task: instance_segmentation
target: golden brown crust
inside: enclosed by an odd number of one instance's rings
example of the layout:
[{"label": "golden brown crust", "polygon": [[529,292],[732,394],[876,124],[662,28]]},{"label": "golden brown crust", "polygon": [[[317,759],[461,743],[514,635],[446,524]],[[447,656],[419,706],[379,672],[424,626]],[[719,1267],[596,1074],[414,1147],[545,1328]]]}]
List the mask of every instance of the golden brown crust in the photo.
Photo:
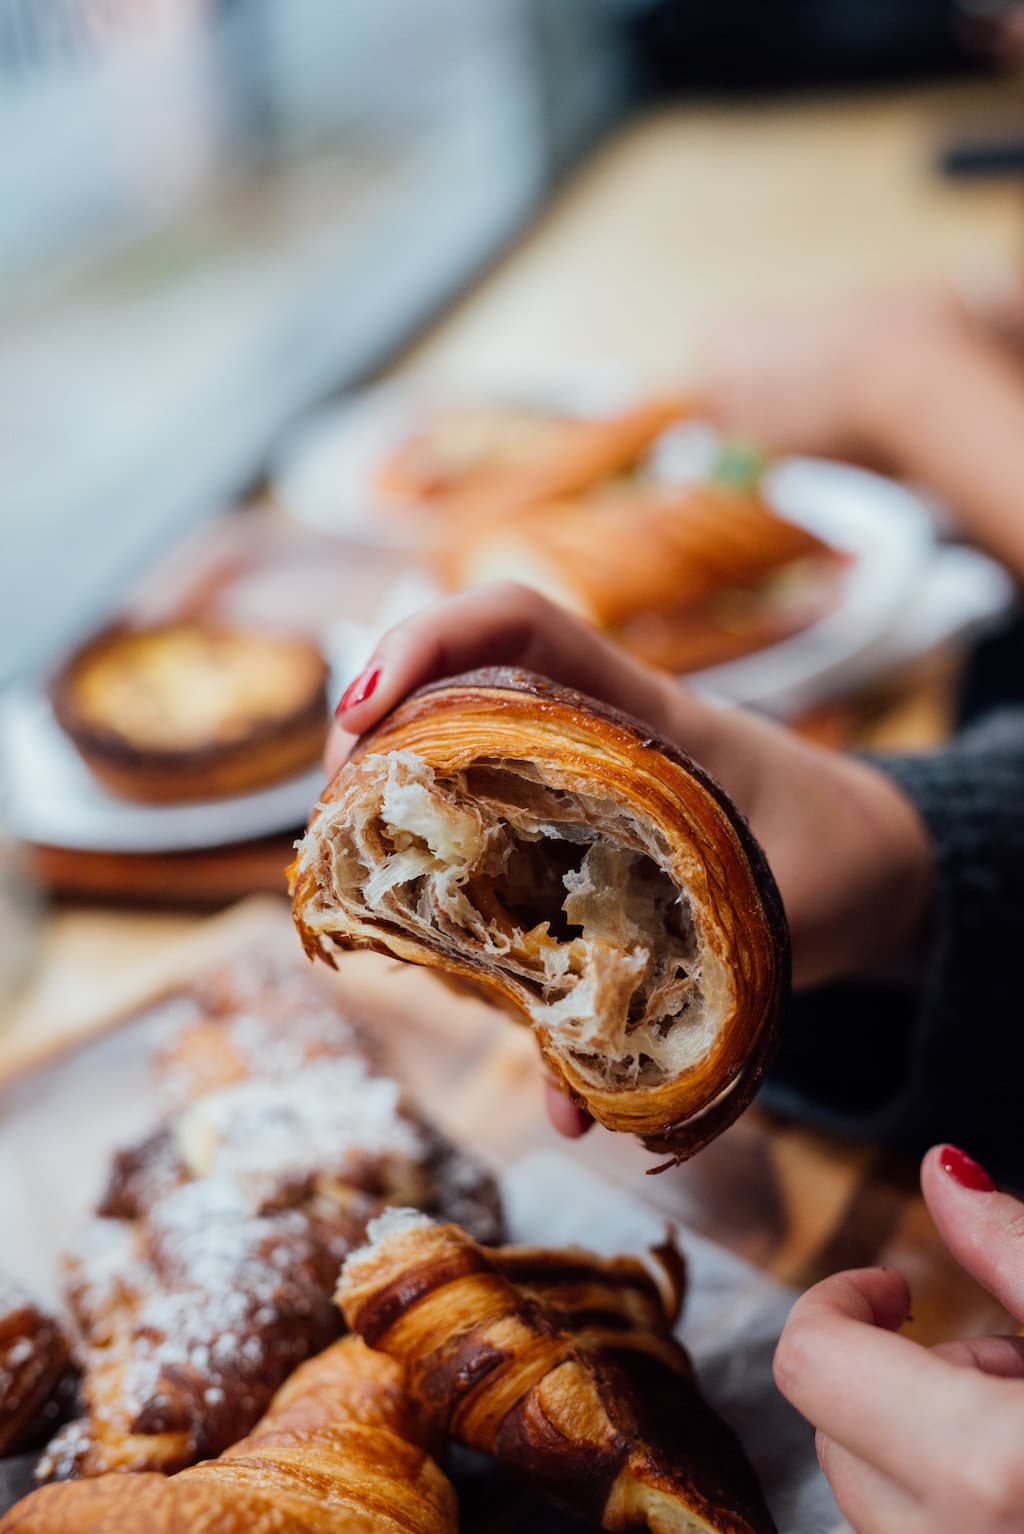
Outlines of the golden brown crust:
[{"label": "golden brown crust", "polygon": [[0,1275],[0,1458],[29,1450],[55,1424],[60,1387],[68,1372],[70,1361],[68,1341],[57,1321],[41,1310],[19,1286]]},{"label": "golden brown crust", "polygon": [[[603,1323],[558,1306],[557,1253],[550,1253],[544,1271],[555,1301],[513,1277],[523,1262],[481,1248],[458,1229],[398,1218],[371,1228],[372,1244],[345,1263],[338,1297],[351,1328],[403,1366],[410,1393],[445,1433],[524,1476],[563,1506],[611,1531],[651,1529],[661,1534],[771,1534],[775,1527],[742,1447],[701,1398],[686,1354],[674,1339],[665,1312],[638,1316],[627,1307],[628,1321],[602,1301]],[[582,1283],[606,1294],[616,1286],[607,1262],[574,1251],[566,1256],[571,1287]]]},{"label": "golden brown crust", "polygon": [[488,1248],[488,1255],[501,1274],[571,1330],[599,1328],[631,1330],[669,1336],[681,1313],[686,1287],[686,1263],[672,1235],[651,1251],[649,1263],[632,1256],[604,1258],[579,1248],[553,1249],[510,1245]]},{"label": "golden brown crust", "polygon": [[428,1434],[402,1386],[400,1372],[394,1363],[350,1336],[299,1369],[283,1387],[255,1431],[217,1458],[167,1478],[156,1475],[105,1475],[95,1480],[41,1488],[0,1520],[2,1534],[166,1534],[332,1534],[342,1528],[352,1534],[458,1534],[456,1494],[428,1452]]},{"label": "golden brown crust", "polygon": [[[703,1057],[665,1082],[612,1088],[597,1085],[536,1021],[534,1028],[545,1063],[563,1090],[608,1128],[638,1133],[649,1147],[679,1160],[694,1153],[736,1118],[757,1091],[777,1039],[780,1014],[789,979],[788,933],[781,898],[763,855],[744,820],[720,787],[678,749],[614,708],[526,672],[502,668],[478,671],[429,685],[410,696],[360,741],[351,761],[396,751],[410,751],[437,771],[458,772],[477,762],[514,757],[554,775],[565,788],[580,780],[658,830],[677,865],[705,942],[726,974],[734,994],[727,1014]],[[339,915],[337,925],[314,932],[305,915],[322,898],[315,859],[318,819],[315,815],[302,852],[292,868],[294,919],[309,955],[330,958],[330,944],[371,948],[443,970],[484,988],[522,1017],[529,1015],[522,985],[498,968],[483,969],[473,956],[409,938],[386,923],[365,922],[355,934]],[[351,769],[343,767],[322,798],[328,806],[346,791]]]},{"label": "golden brown crust", "polygon": [[[249,791],[283,779],[314,764],[322,748],[326,724],[327,665],[315,644],[306,638],[212,624],[178,623],[141,628],[115,624],[94,637],[71,656],[51,683],[51,697],[57,719],[96,778],[118,795],[148,802],[168,802],[218,797]],[[279,699],[272,705],[233,698],[230,679],[225,687],[222,710],[215,709],[193,728],[188,721],[189,674],[206,654],[212,666],[220,655],[251,672],[257,698],[259,668],[272,657],[283,672],[278,684]],[[112,663],[144,693],[147,670],[159,650],[163,685],[177,692],[182,719],[180,739],[174,739],[174,721],[156,735],[143,719],[132,720],[130,703],[113,697]],[[180,686],[173,678],[180,654]]]}]

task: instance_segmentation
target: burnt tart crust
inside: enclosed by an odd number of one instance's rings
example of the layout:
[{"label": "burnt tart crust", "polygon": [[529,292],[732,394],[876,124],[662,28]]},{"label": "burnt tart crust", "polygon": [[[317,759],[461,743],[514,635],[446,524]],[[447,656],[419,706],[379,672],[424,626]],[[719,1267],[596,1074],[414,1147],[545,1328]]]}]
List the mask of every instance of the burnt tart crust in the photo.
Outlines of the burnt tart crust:
[{"label": "burnt tart crust", "polygon": [[[325,736],[328,668],[317,646],[308,638],[265,630],[202,623],[182,622],[145,627],[118,625],[102,631],[72,655],[51,683],[51,699],[56,717],[94,776],[117,795],[151,803],[213,798],[255,790],[307,768],[317,760]],[[205,697],[197,702],[197,683],[206,688]]]},{"label": "burnt tart crust", "polygon": [[[616,709],[527,672],[494,667],[420,688],[368,733],[325,792],[290,870],[294,919],[308,953],[332,963],[336,949],[367,948],[426,965],[488,992],[533,1027],[544,1062],[562,1090],[607,1128],[638,1134],[649,1148],[679,1161],[693,1154],[736,1119],[755,1095],[777,1041],[790,970],[789,936],[781,898],[760,846],[724,791],[680,750]],[[409,880],[405,907],[392,897],[395,834],[407,859],[419,843],[403,829],[401,805],[431,790],[463,816],[462,833],[468,835],[475,814],[488,850],[453,881],[476,901],[469,927],[453,925],[450,910],[430,913],[426,879]],[[538,911],[529,910],[529,897],[508,903],[508,867],[532,858],[531,889],[545,876],[544,862],[560,856]],[[500,851],[505,860],[495,878],[493,848],[511,824],[523,839]],[[388,890],[375,904],[366,892],[374,871]],[[571,891],[562,908],[569,925],[552,908],[552,889]],[[566,848],[574,856],[588,848],[580,868],[566,867]],[[625,1008],[630,975],[640,975]]]}]

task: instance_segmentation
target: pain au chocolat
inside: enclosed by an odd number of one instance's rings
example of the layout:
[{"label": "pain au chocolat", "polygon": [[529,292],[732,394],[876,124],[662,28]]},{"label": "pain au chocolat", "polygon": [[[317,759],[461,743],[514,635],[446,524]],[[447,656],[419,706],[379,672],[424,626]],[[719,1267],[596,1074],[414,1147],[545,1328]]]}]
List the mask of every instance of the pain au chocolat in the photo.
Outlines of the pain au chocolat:
[{"label": "pain au chocolat", "polygon": [[725,793],[682,753],[622,713],[526,672],[491,668],[430,685],[409,697],[364,738],[324,793],[290,869],[294,918],[308,953],[331,962],[337,949],[368,948],[438,969],[493,994],[533,1027],[546,1066],[564,1091],[609,1129],[636,1133],[650,1149],[684,1160],[732,1122],[753,1098],[774,1045],[789,969],[788,934],[779,893],[756,841]]},{"label": "pain au chocolat", "polygon": [[[656,1287],[635,1259],[613,1265],[582,1252],[515,1253],[509,1266],[501,1249],[485,1250],[454,1225],[438,1226],[416,1212],[392,1209],[370,1224],[367,1243],[343,1264],[337,1297],[351,1329],[402,1366],[412,1400],[449,1438],[486,1455],[591,1526],[619,1534],[777,1534],[757,1478],[738,1440],[702,1397],[689,1357],[672,1333],[672,1314],[660,1303]],[[567,1282],[556,1279],[561,1265]]]}]

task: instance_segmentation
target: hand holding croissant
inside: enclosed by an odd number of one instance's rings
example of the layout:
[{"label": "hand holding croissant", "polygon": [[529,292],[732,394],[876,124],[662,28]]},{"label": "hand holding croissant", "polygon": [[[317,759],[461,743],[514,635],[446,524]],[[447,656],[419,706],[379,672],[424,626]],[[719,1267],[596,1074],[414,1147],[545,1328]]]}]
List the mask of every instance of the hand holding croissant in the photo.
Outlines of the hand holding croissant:
[{"label": "hand holding croissant", "polygon": [[[563,683],[625,712],[692,757],[720,783],[749,822],[778,882],[791,934],[794,985],[807,986],[848,976],[908,970],[916,961],[931,894],[930,848],[915,809],[885,775],[867,764],[812,745],[767,720],[715,704],[625,654],[585,624],[524,587],[501,585],[449,600],[399,625],[380,641],[368,665],[343,697],[325,761],[331,773],[351,754],[356,737],[377,728],[392,709],[417,688],[478,666],[515,665]],[[563,1095],[554,1092],[549,1102],[556,1125],[571,1134],[588,1121]]]}]

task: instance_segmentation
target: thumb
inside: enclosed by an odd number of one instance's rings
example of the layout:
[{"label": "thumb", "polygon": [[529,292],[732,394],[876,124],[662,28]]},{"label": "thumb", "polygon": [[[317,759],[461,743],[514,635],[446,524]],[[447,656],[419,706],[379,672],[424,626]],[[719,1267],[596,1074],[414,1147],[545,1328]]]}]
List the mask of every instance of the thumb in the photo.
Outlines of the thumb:
[{"label": "thumb", "polygon": [[922,1188],[929,1210],[942,1238],[959,1263],[1015,1317],[1024,1320],[1024,1203],[999,1191],[984,1169],[954,1146],[935,1146],[927,1153],[922,1166]]}]

